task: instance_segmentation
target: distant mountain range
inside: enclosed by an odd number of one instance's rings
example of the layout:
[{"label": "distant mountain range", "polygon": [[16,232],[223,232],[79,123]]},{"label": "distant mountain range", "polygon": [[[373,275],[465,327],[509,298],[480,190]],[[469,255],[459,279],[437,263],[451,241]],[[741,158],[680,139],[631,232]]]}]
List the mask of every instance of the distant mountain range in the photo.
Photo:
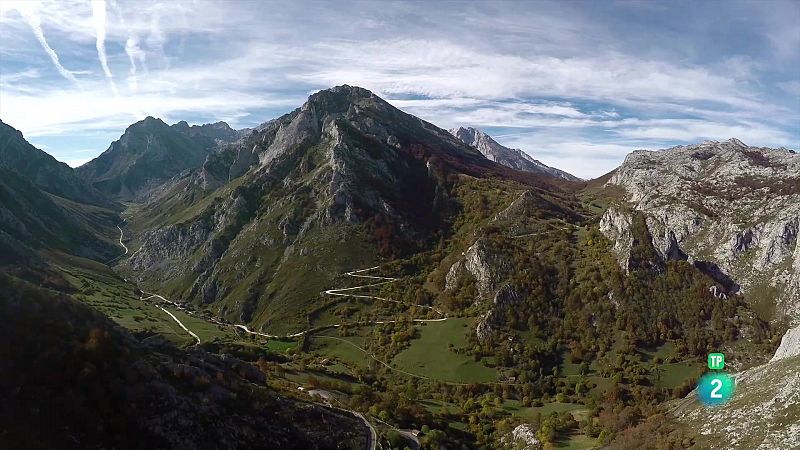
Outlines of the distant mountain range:
[{"label": "distant mountain range", "polygon": [[478,149],[481,153],[489,159],[498,163],[517,170],[548,175],[554,177],[572,181],[580,181],[580,179],[568,173],[558,169],[550,167],[533,158],[521,150],[517,149],[513,149],[503,146],[498,143],[488,135],[480,130],[470,127],[460,127],[449,131],[463,142]]}]

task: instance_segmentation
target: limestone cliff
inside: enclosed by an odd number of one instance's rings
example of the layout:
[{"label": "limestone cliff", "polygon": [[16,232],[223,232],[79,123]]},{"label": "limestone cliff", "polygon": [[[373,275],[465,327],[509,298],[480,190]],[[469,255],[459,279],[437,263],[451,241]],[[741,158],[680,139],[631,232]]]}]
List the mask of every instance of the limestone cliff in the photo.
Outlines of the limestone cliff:
[{"label": "limestone cliff", "polygon": [[623,267],[627,268],[632,240],[630,229],[634,213],[643,213],[655,247],[663,259],[688,259],[712,274],[730,293],[743,291],[756,301],[775,304],[775,317],[787,316],[794,321],[800,320],[800,250],[797,244],[800,225],[800,157],[791,150],[750,147],[735,139],[721,142],[711,141],[696,145],[682,146],[660,151],[634,151],[608,180],[606,187],[621,187],[624,191],[624,199],[606,210],[600,223],[602,231],[615,242],[615,250]]}]

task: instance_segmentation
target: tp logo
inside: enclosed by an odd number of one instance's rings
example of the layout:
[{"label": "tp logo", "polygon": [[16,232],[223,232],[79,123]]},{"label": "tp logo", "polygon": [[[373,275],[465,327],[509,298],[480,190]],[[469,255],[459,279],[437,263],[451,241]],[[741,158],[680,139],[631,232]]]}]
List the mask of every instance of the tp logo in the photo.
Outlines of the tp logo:
[{"label": "tp logo", "polygon": [[724,354],[720,353],[712,353],[708,355],[708,368],[712,370],[722,370],[724,367]]}]

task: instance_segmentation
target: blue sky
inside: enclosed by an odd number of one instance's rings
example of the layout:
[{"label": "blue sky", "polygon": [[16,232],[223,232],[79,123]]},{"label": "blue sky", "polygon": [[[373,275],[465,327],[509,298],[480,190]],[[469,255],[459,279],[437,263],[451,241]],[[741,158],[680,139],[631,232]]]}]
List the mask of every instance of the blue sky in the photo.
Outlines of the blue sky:
[{"label": "blue sky", "polygon": [[656,1],[376,2],[340,1],[311,2],[203,1],[1,1],[0,6],[0,119],[21,130],[32,143],[74,166],[99,154],[131,124],[150,114],[171,123],[184,119],[193,124],[224,120],[238,128],[259,124],[298,107],[311,92],[344,83],[368,88],[398,107],[445,128],[462,125],[482,128],[504,145],[520,148],[546,163],[589,179],[613,169],[635,148],[655,149],[712,139],[738,138],[751,145],[798,148],[800,121],[800,1]]}]

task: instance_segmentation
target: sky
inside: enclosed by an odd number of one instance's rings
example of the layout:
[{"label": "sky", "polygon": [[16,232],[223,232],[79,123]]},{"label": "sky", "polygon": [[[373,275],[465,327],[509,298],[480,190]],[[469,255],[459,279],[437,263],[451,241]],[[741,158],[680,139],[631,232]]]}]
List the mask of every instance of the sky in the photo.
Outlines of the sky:
[{"label": "sky", "polygon": [[363,2],[347,0],[275,2],[263,1],[71,1],[1,0],[0,5],[0,119],[23,132],[31,143],[75,167],[102,153],[131,124],[151,114],[171,124],[184,119],[192,125],[223,120],[235,128],[252,127],[299,107],[311,92],[345,83],[368,88],[394,105],[444,128],[471,126],[485,130],[503,145],[521,149],[543,162],[585,178],[599,177],[620,164],[628,152],[735,137],[750,145],[798,149],[800,121],[800,1],[515,1],[461,2],[441,1]]}]

